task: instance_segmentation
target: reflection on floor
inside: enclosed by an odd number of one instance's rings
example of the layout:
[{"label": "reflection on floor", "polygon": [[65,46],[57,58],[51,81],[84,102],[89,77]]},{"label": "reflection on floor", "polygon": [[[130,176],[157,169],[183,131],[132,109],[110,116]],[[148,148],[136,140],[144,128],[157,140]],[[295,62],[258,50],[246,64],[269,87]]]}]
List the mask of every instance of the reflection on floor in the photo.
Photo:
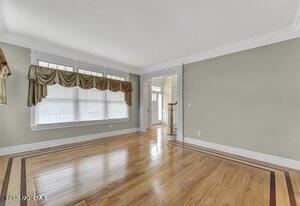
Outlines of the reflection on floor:
[{"label": "reflection on floor", "polygon": [[169,131],[167,130],[169,129],[167,125],[161,124],[156,124],[158,125],[153,125],[150,130],[147,131],[148,134],[150,134],[155,137],[159,140],[169,140],[171,141],[176,140],[176,136],[174,136],[168,135]]},{"label": "reflection on floor", "polygon": [[[86,205],[173,205],[235,205],[239,206],[244,205],[300,205],[300,171],[289,170],[260,163],[243,160],[203,149],[180,144],[175,141],[169,141],[165,133],[165,128],[157,127],[150,130],[145,133],[137,133],[102,139],[20,154],[12,156],[0,157],[0,177],[1,205]],[[40,195],[36,200],[26,199],[26,195],[30,197]],[[15,199],[21,195],[25,198],[23,200]]]}]

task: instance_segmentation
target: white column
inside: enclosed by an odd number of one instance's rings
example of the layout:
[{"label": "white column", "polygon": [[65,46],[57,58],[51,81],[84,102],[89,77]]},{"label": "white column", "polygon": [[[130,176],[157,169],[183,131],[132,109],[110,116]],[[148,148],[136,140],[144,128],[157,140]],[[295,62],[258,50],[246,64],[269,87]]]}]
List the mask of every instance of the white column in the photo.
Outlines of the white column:
[{"label": "white column", "polygon": [[183,70],[181,66],[177,74],[177,92],[178,96],[177,113],[177,132],[176,139],[179,141],[183,141],[183,79],[182,81],[183,76],[183,74],[182,76]]}]

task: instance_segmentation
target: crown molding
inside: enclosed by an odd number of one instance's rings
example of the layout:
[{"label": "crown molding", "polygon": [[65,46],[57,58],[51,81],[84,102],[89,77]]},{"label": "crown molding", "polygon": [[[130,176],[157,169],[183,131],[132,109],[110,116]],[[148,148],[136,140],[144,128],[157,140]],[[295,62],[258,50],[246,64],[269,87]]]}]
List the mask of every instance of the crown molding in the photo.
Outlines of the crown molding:
[{"label": "crown molding", "polygon": [[152,66],[144,68],[141,73],[149,73],[170,68],[176,67],[182,65],[204,60],[233,53],[250,49],[262,46],[264,46],[299,37],[300,35],[300,0],[298,0],[298,5],[295,17],[292,26],[286,29],[281,30],[249,39],[234,43],[223,46],[218,48],[205,51],[194,54],[176,59]]},{"label": "crown molding", "polygon": [[[282,30],[263,35],[253,38],[234,43],[217,48],[206,51],[201,52],[191,55],[183,57],[156,65],[149,67],[143,69],[143,73],[148,73],[157,71],[174,67],[179,66],[183,64],[187,64],[208,59],[233,53],[250,49],[271,44],[299,37],[299,30],[294,26],[287,29]],[[298,20],[296,26],[300,25]]]},{"label": "crown molding", "polygon": [[[253,38],[223,46],[218,48],[206,51],[201,52],[169,61],[153,66],[142,69],[136,68],[131,67],[127,65],[118,63],[95,55],[75,50],[58,47],[53,45],[35,41],[9,33],[0,34],[0,41],[3,42],[23,47],[47,53],[65,57],[80,61],[103,66],[104,67],[110,68],[130,73],[137,74],[144,74],[149,73],[180,66],[183,64],[187,64],[212,58],[238,52],[283,41],[299,37],[300,35],[300,9],[298,9],[297,15],[294,22],[292,27],[282,30],[263,35]],[[1,20],[0,23],[0,33],[2,28],[7,29],[1,26]]]},{"label": "crown molding", "polygon": [[184,64],[187,64],[212,58],[242,51],[283,41],[299,37],[300,35],[300,0],[298,0],[298,6],[293,23],[289,28],[256,37],[227,45],[217,48],[201,52],[176,59],[141,69],[142,68],[135,68],[125,64],[120,63],[91,54],[72,49],[64,48],[44,43],[31,40],[23,37],[8,33],[3,16],[2,9],[0,3],[0,41],[35,50],[41,51],[47,53],[70,58],[80,61],[94,64],[126,72],[137,74],[145,74],[166,69],[177,67]]},{"label": "crown molding", "polygon": [[16,35],[8,33],[7,33],[0,35],[0,41],[6,43],[12,44],[18,46],[27,48],[38,51],[64,57],[84,62],[93,64],[98,65],[112,69],[119,70],[125,72],[136,74],[140,74],[141,73],[141,69],[132,67],[128,65],[116,62],[112,60],[111,60],[88,53],[69,48],[65,48],[33,40]]}]

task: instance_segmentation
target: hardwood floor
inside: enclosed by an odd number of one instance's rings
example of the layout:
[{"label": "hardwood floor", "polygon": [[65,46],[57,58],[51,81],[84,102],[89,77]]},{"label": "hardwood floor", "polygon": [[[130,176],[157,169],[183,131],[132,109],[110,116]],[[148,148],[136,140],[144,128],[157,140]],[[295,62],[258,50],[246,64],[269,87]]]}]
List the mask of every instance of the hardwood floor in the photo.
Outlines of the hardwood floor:
[{"label": "hardwood floor", "polygon": [[[164,132],[157,129],[144,133],[137,133],[104,139],[14,155],[12,156],[0,157],[0,188],[1,194],[0,206],[9,205],[74,205],[78,206],[87,205],[183,205],[210,205],[214,206],[223,205],[269,205],[300,206],[300,172],[258,162],[188,145],[183,145],[164,136]],[[26,196],[38,198],[34,200],[25,198]],[[22,195],[23,200],[18,199]]]}]

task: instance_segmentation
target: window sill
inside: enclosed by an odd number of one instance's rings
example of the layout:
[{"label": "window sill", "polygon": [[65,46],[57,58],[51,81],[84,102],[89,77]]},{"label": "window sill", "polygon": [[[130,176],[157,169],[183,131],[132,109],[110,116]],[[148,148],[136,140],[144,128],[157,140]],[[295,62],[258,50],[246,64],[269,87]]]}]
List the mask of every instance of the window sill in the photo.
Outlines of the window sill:
[{"label": "window sill", "polygon": [[35,131],[46,130],[64,128],[68,128],[84,126],[101,125],[109,124],[124,123],[129,121],[129,118],[122,118],[120,119],[102,120],[91,121],[73,122],[55,123],[50,124],[32,125],[31,127],[31,131]]}]

